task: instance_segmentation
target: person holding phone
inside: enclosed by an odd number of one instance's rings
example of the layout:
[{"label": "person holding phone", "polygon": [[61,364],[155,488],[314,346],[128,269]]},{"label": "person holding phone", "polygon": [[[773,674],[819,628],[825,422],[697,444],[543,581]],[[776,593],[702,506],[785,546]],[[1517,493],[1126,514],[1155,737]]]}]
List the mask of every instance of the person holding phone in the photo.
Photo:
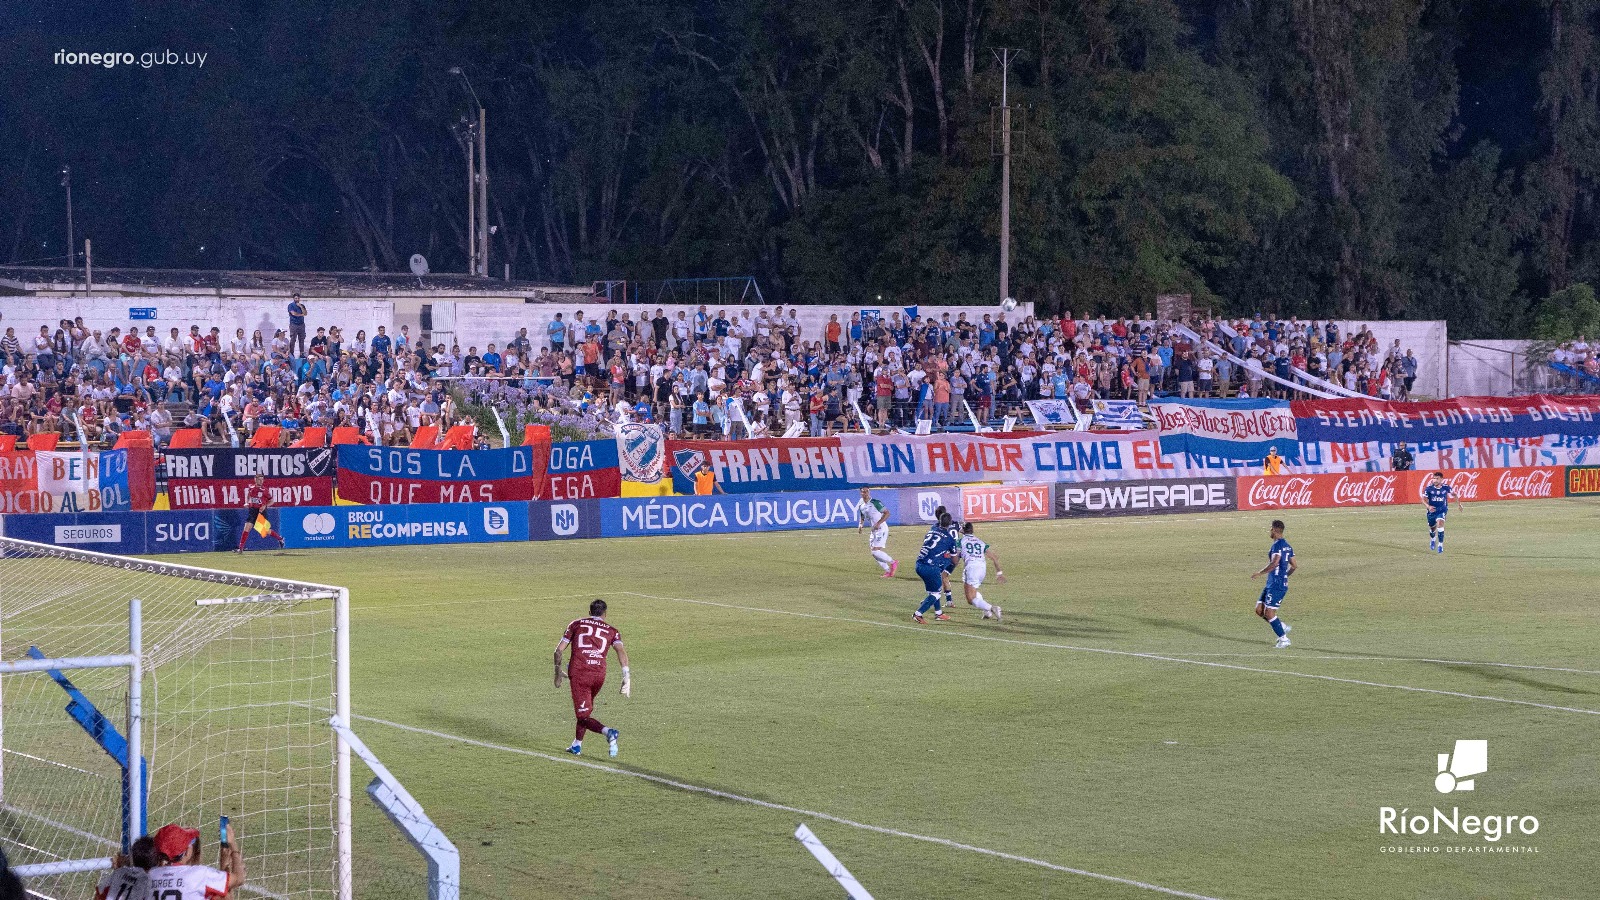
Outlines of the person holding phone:
[{"label": "person holding phone", "polygon": [[200,865],[199,831],[173,823],[164,826],[153,835],[159,865],[148,871],[152,896],[166,900],[225,900],[232,895],[232,891],[245,883],[245,867],[237,843],[237,829],[225,825],[219,849],[217,868]]}]

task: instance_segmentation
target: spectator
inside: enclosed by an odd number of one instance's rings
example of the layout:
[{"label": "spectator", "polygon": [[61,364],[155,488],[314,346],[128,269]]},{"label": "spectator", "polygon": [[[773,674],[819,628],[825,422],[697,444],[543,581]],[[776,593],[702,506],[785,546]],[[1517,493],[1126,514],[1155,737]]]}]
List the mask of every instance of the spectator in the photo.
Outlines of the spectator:
[{"label": "spectator", "polygon": [[306,351],[306,318],[308,311],[306,306],[298,292],[294,292],[288,305],[287,312],[289,320],[289,341],[288,350],[292,354],[298,341],[300,355],[304,355]]},{"label": "spectator", "polygon": [[168,823],[152,836],[159,865],[149,870],[149,880],[153,896],[165,900],[226,900],[234,890],[245,883],[245,870],[241,854],[237,848],[237,829],[230,826],[230,841],[220,844],[217,868],[200,865],[199,831]]}]

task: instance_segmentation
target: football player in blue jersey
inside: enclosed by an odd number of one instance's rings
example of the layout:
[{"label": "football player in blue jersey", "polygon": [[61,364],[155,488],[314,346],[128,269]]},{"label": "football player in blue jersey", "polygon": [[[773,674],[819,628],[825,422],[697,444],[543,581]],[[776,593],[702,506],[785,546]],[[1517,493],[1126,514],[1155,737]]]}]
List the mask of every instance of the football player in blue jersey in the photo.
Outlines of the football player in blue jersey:
[{"label": "football player in blue jersey", "polygon": [[935,620],[946,621],[950,618],[941,609],[941,599],[947,574],[946,563],[956,553],[957,543],[951,536],[953,517],[947,512],[941,512],[937,522],[924,537],[916,562],[916,572],[921,577],[927,595],[912,617],[919,624],[925,624],[924,615],[932,609]]},{"label": "football player in blue jersey", "polygon": [[[1441,555],[1444,551],[1445,521],[1453,491],[1452,486],[1444,480],[1443,472],[1435,471],[1422,491],[1430,537],[1430,548]],[[1457,509],[1461,507],[1461,499],[1456,497]]]},{"label": "football player in blue jersey", "polygon": [[1270,535],[1273,541],[1269,551],[1269,562],[1265,567],[1253,573],[1251,579],[1265,575],[1267,582],[1255,606],[1255,614],[1264,619],[1277,636],[1275,647],[1280,649],[1290,647],[1288,635],[1291,627],[1279,619],[1277,614],[1288,588],[1288,578],[1298,569],[1294,550],[1284,538],[1285,524],[1280,520],[1273,520]]}]

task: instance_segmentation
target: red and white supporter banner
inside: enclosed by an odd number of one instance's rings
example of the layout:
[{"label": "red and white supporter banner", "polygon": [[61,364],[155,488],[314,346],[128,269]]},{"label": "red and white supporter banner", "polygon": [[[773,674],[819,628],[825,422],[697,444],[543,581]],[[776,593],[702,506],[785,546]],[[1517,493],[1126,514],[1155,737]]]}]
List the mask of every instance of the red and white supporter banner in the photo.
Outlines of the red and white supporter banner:
[{"label": "red and white supporter banner", "polygon": [[[1423,489],[1432,473],[1427,471],[1325,474],[1239,477],[1238,509],[1299,509],[1420,503]],[[1527,467],[1523,468],[1457,470],[1446,472],[1456,497],[1465,502],[1565,497],[1564,469],[1557,467]]]}]

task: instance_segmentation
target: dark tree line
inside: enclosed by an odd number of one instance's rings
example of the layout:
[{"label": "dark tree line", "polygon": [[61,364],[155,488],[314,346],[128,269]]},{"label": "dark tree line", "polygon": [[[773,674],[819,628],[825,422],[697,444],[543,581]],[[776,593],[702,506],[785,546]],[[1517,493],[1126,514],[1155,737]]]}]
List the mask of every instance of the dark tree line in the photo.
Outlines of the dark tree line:
[{"label": "dark tree line", "polygon": [[[1597,0],[1210,0],[1183,4],[1166,0],[394,0],[120,3],[88,15],[67,5],[24,0],[0,31],[0,260],[65,259],[61,164],[71,164],[79,235],[92,237],[100,265],[404,270],[411,252],[426,253],[436,271],[466,269],[465,157],[449,129],[472,105],[448,67],[463,66],[489,112],[493,273],[553,282],[754,273],[772,298],[843,301],[882,293],[907,302],[985,301],[996,293],[999,182],[994,125],[1001,79],[993,48],[1018,47],[1010,94],[1018,105],[1013,197],[1013,293],[1055,307],[1126,313],[1151,308],[1154,293],[1188,291],[1216,309],[1362,317],[1448,317],[1459,335],[1523,333],[1549,314],[1543,298],[1600,277],[1600,63]],[[204,68],[56,66],[54,52],[162,48],[208,52]]]}]

